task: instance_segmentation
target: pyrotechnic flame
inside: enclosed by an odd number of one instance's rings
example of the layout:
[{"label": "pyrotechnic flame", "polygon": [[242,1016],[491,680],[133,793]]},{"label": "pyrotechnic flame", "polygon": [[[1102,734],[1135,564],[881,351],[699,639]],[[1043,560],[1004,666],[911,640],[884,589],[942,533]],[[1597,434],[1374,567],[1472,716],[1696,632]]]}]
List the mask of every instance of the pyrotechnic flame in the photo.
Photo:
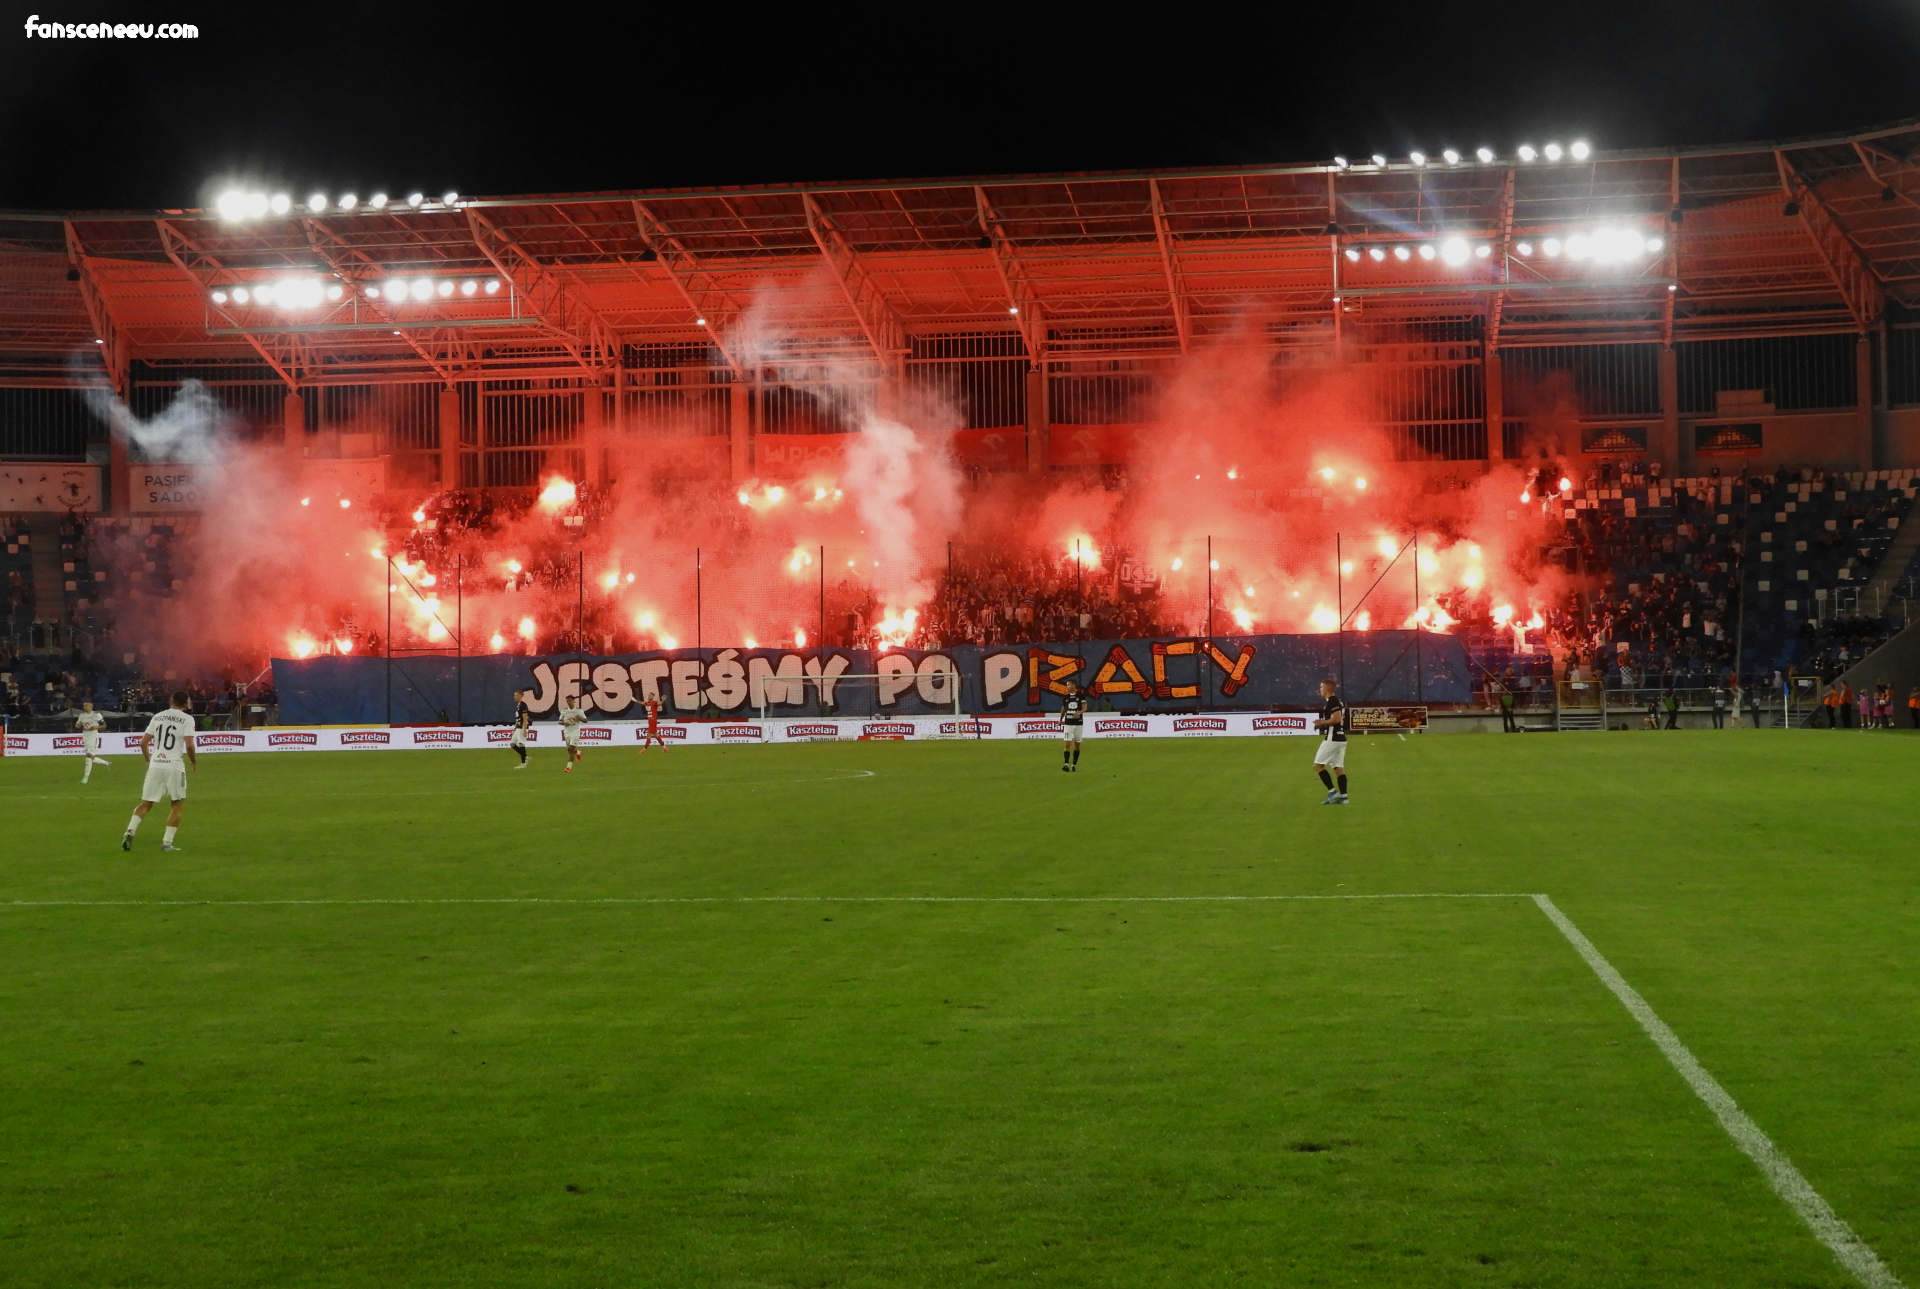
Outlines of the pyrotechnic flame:
[{"label": "pyrotechnic flame", "polygon": [[1335,610],[1322,606],[1315,608],[1309,616],[1309,625],[1317,631],[1328,632],[1335,630],[1338,625],[1338,618]]},{"label": "pyrotechnic flame", "polygon": [[489,643],[493,651],[498,652],[505,648],[506,642],[505,637],[497,631],[492,636]]},{"label": "pyrotechnic flame", "polygon": [[766,489],[766,495],[770,503],[778,503],[784,498],[785,492],[783,488],[779,486],[771,486]]},{"label": "pyrotechnic flame", "polygon": [[1469,589],[1475,589],[1480,586],[1482,579],[1481,571],[1477,568],[1469,568],[1462,576],[1462,584]]},{"label": "pyrotechnic flame", "polygon": [[1496,626],[1505,627],[1514,615],[1514,607],[1508,603],[1495,607],[1492,611],[1492,620]]},{"label": "pyrotechnic flame", "polygon": [[795,642],[795,646],[799,648],[804,648],[807,643],[807,634],[803,628],[796,627],[794,636]]},{"label": "pyrotechnic flame", "polygon": [[744,642],[745,648],[750,650],[759,648],[756,640],[752,636],[747,636]]},{"label": "pyrotechnic flame", "polygon": [[619,575],[616,573],[609,573],[603,580],[605,586],[609,589],[615,588],[619,583]]},{"label": "pyrotechnic flame", "polygon": [[577,498],[577,490],[574,484],[563,477],[555,476],[549,480],[539,496],[538,504],[551,513],[565,506],[573,504]]},{"label": "pyrotechnic flame", "polygon": [[640,614],[636,620],[637,626],[643,629],[650,629],[654,624],[654,616],[651,610]]},{"label": "pyrotechnic flame", "polygon": [[306,507],[310,505],[310,498],[306,497],[300,498],[300,506]]},{"label": "pyrotechnic flame", "polygon": [[523,617],[518,624],[518,634],[524,638],[530,639],[535,635],[536,629],[534,621],[531,617]]},{"label": "pyrotechnic flame", "polygon": [[347,498],[341,498],[338,503],[342,509],[347,509],[351,507],[351,500]]},{"label": "pyrotechnic flame", "polygon": [[351,638],[343,638],[335,641],[335,647],[337,652],[343,654],[351,654],[354,646]]},{"label": "pyrotechnic flame", "polygon": [[425,521],[426,515],[423,509],[418,509],[411,515],[415,523],[421,523]]},{"label": "pyrotechnic flame", "polygon": [[1365,478],[1357,478],[1355,481],[1355,487],[1359,490],[1365,490],[1369,484]]},{"label": "pyrotechnic flame", "polygon": [[1243,630],[1249,630],[1252,625],[1252,617],[1245,608],[1236,608],[1232,614],[1233,620]]},{"label": "pyrotechnic flame", "polygon": [[1083,568],[1099,567],[1100,557],[1098,547],[1088,538],[1083,536],[1067,541],[1067,558],[1071,561],[1078,561]]},{"label": "pyrotechnic flame", "polygon": [[1520,503],[1525,504],[1530,503],[1530,490],[1523,490],[1519,497]]},{"label": "pyrotechnic flame", "polygon": [[1528,630],[1536,630],[1544,628],[1546,624],[1538,611],[1534,611],[1526,625]]},{"label": "pyrotechnic flame", "polygon": [[1365,632],[1370,629],[1370,612],[1366,610],[1362,610],[1354,619],[1354,626],[1356,630]]},{"label": "pyrotechnic flame", "polygon": [[659,637],[659,643],[662,648],[668,650],[672,650],[677,648],[677,642],[673,637],[664,635]]},{"label": "pyrotechnic flame", "polygon": [[1563,477],[1559,480],[1559,490],[1563,493],[1570,491],[1573,485],[1569,478]]},{"label": "pyrotechnic flame", "polygon": [[291,649],[296,658],[303,659],[310,657],[315,651],[316,647],[315,642],[310,638],[302,636],[293,638],[290,642]]},{"label": "pyrotechnic flame", "polygon": [[1335,471],[1331,467],[1322,469],[1320,472],[1322,478],[1329,481],[1333,479],[1335,475]]},{"label": "pyrotechnic flame", "polygon": [[1389,537],[1382,537],[1379,541],[1378,546],[1380,553],[1383,557],[1391,558],[1399,552],[1399,545]]}]

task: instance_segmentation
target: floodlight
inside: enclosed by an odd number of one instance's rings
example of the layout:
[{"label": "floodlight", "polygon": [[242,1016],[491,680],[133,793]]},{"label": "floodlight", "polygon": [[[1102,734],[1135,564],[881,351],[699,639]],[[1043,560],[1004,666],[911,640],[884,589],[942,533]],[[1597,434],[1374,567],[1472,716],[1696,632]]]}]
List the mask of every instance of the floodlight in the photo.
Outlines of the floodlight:
[{"label": "floodlight", "polygon": [[338,204],[342,210],[352,210],[358,205],[358,199],[355,194],[350,193],[342,195]]},{"label": "floodlight", "polygon": [[1542,242],[1542,251],[1549,258],[1557,258],[1561,252],[1563,246],[1558,239],[1548,238]]},{"label": "floodlight", "polygon": [[1386,157],[1382,154],[1372,154],[1371,160],[1375,166],[1384,168],[1387,163]]},{"label": "floodlight", "polygon": [[257,217],[264,216],[269,210],[269,201],[264,193],[255,193],[247,196],[245,200],[245,213],[251,217]]},{"label": "floodlight", "polygon": [[1545,145],[1544,152],[1547,160],[1557,162],[1563,156],[1563,150],[1557,142],[1550,142]]},{"label": "floodlight", "polygon": [[437,284],[437,291],[440,296],[445,297],[450,297],[453,293],[455,289],[455,285],[450,281],[443,280]]},{"label": "floodlight", "polygon": [[1461,155],[1456,149],[1448,148],[1443,151],[1442,156],[1448,165],[1457,165],[1461,159]]},{"label": "floodlight", "polygon": [[1418,253],[1422,259],[1431,261],[1435,258],[1436,254],[1435,248],[1430,244],[1421,246]]},{"label": "floodlight", "polygon": [[496,293],[500,287],[500,283],[497,279],[488,281],[485,287],[486,293],[490,295]]},{"label": "floodlight", "polygon": [[1018,306],[1009,306],[1009,314],[1017,315],[1019,312]]},{"label": "floodlight", "polygon": [[326,287],[326,298],[330,301],[337,301],[341,299],[344,293],[343,289],[339,284],[334,284]]},{"label": "floodlight", "polygon": [[254,299],[261,304],[270,304],[274,302],[275,295],[273,288],[270,284],[263,284],[254,289]]},{"label": "floodlight", "polygon": [[1442,244],[1441,253],[1447,264],[1456,266],[1464,264],[1467,260],[1469,255],[1468,245],[1462,238],[1449,238]]},{"label": "floodlight", "polygon": [[1374,247],[1369,249],[1368,254],[1370,258],[1376,262],[1384,261],[1385,257],[1385,253],[1380,247]]},{"label": "floodlight", "polygon": [[364,293],[367,298],[376,300],[380,298],[382,293],[380,288],[376,286],[368,286]]},{"label": "floodlight", "polygon": [[1536,151],[1531,145],[1523,144],[1517,150],[1517,154],[1522,162],[1530,162],[1536,159],[1538,155]]},{"label": "floodlight", "polygon": [[418,301],[425,301],[431,298],[434,285],[430,279],[422,277],[414,279],[409,287],[412,298]]},{"label": "floodlight", "polygon": [[316,192],[310,195],[306,203],[308,210],[313,213],[320,213],[328,207],[328,199],[325,194]]},{"label": "floodlight", "polygon": [[409,195],[407,199],[407,204],[411,207],[417,208],[421,205],[424,199],[423,194],[416,192]]},{"label": "floodlight", "polygon": [[696,320],[696,325],[705,327],[707,324],[707,320],[703,317],[698,317]]},{"label": "floodlight", "polygon": [[217,211],[222,219],[236,221],[244,218],[247,212],[246,196],[236,191],[228,191],[219,195],[216,205]]},{"label": "floodlight", "polygon": [[1486,259],[1490,257],[1492,252],[1491,246],[1486,244],[1481,244],[1475,248],[1474,254],[1478,258]]},{"label": "floodlight", "polygon": [[269,205],[273,213],[281,215],[288,213],[291,207],[291,199],[285,194],[275,194],[271,199]]},{"label": "floodlight", "polygon": [[1516,245],[1515,249],[1518,255],[1522,257],[1530,257],[1533,252],[1533,247],[1530,242],[1522,241]]},{"label": "floodlight", "polygon": [[211,296],[212,302],[217,305],[224,305],[227,301],[228,297],[226,292],[222,291],[214,291]]},{"label": "floodlight", "polygon": [[1669,292],[1673,292],[1677,291],[1677,284],[1670,284],[1666,287]]},{"label": "floodlight", "polygon": [[408,283],[401,279],[392,279],[385,284],[384,291],[389,300],[402,301],[406,299],[408,294]]},{"label": "floodlight", "polygon": [[1568,258],[1577,261],[1587,259],[1592,252],[1592,246],[1589,238],[1582,234],[1573,234],[1566,239],[1565,250]]},{"label": "floodlight", "polygon": [[1345,253],[1347,259],[1351,262],[1357,262],[1361,256],[1361,252],[1356,248],[1348,248]]},{"label": "floodlight", "polygon": [[388,202],[388,196],[383,192],[376,192],[369,200],[369,205],[375,210],[384,209]]},{"label": "floodlight", "polygon": [[1417,167],[1424,166],[1426,159],[1426,155],[1418,151],[1415,151],[1410,154],[1409,160]]},{"label": "floodlight", "polygon": [[1482,163],[1490,163],[1494,161],[1495,155],[1493,149],[1483,146],[1476,149],[1476,155]]},{"label": "floodlight", "polygon": [[1344,170],[1349,168],[1349,161],[1343,156],[1334,156],[1333,161],[1336,168]]},{"label": "floodlight", "polygon": [[473,281],[469,280],[462,283],[460,287],[461,293],[466,296],[473,296],[478,291],[478,284]]},{"label": "floodlight", "polygon": [[1658,252],[1664,249],[1664,239],[1657,237],[1647,239],[1646,246],[1649,252]]},{"label": "floodlight", "polygon": [[244,305],[250,302],[250,293],[245,287],[238,287],[233,290],[232,295],[233,302]]},{"label": "floodlight", "polygon": [[1590,144],[1582,139],[1571,144],[1569,150],[1571,156],[1576,160],[1586,160],[1591,152]]},{"label": "floodlight", "polygon": [[1407,247],[1403,246],[1398,246],[1393,249],[1393,254],[1397,260],[1406,261],[1410,259],[1411,255]]},{"label": "floodlight", "polygon": [[453,191],[447,191],[442,197],[443,204],[450,207],[456,204],[458,200],[458,194]]}]

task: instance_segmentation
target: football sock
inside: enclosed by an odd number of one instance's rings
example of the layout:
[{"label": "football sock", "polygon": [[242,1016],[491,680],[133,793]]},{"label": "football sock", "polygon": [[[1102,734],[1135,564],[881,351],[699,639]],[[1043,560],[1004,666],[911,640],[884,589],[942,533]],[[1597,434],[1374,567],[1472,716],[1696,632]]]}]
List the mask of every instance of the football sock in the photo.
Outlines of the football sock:
[{"label": "football sock", "polygon": [[176,826],[167,826],[163,832],[163,844],[172,845],[178,830]]},{"label": "football sock", "polygon": [[1337,777],[1337,785],[1339,793],[1343,796],[1347,794],[1347,777],[1344,773],[1340,773]]},{"label": "football sock", "polygon": [[1071,749],[1063,749],[1063,764],[1070,763],[1071,759]]},{"label": "football sock", "polygon": [[1325,768],[1320,768],[1317,772],[1319,777],[1322,782],[1329,790],[1333,790],[1334,786],[1333,780],[1329,772]]},{"label": "football sock", "polygon": [[516,747],[515,750],[519,757],[520,762],[524,764],[527,760],[527,750],[523,747]]},{"label": "football sock", "polygon": [[137,814],[131,817],[126,833],[131,835],[137,832],[142,822],[142,817]]},{"label": "football sock", "polygon": [[1080,751],[1078,745],[1071,750],[1071,758],[1072,762],[1076,767],[1079,759]]}]

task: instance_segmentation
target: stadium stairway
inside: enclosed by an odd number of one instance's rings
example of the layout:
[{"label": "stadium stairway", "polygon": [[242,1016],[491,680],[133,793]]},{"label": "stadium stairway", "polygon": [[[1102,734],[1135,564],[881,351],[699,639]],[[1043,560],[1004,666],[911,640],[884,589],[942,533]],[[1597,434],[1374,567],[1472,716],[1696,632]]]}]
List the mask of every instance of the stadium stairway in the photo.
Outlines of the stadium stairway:
[{"label": "stadium stairway", "polygon": [[27,527],[31,536],[32,570],[37,619],[49,622],[64,622],[66,618],[65,574],[63,570],[60,545],[59,516],[50,514],[35,514],[28,517]]},{"label": "stadium stairway", "polygon": [[1901,525],[1862,594],[1862,611],[1878,614],[1895,598],[1897,586],[1907,575],[1914,562],[1916,551],[1920,551],[1920,521]]}]

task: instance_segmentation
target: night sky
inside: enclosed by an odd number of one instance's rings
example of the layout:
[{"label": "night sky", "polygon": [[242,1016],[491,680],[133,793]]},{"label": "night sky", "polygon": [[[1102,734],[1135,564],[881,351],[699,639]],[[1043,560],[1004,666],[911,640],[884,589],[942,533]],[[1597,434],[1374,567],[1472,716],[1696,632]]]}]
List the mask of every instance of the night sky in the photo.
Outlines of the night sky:
[{"label": "night sky", "polygon": [[[1599,149],[1680,146],[1794,137],[1920,116],[1920,1],[1564,5],[1266,5],[1229,18],[1220,6],[782,6],[759,11],[718,5],[212,5],[203,0],[32,0],[0,22],[0,208],[168,208],[207,203],[225,179],[306,191],[424,190],[492,194],[1316,160],[1333,155],[1492,145],[1504,156],[1519,142],[1588,137]],[[30,12],[47,21],[184,21],[200,26],[198,41],[41,42],[23,32]]]}]

